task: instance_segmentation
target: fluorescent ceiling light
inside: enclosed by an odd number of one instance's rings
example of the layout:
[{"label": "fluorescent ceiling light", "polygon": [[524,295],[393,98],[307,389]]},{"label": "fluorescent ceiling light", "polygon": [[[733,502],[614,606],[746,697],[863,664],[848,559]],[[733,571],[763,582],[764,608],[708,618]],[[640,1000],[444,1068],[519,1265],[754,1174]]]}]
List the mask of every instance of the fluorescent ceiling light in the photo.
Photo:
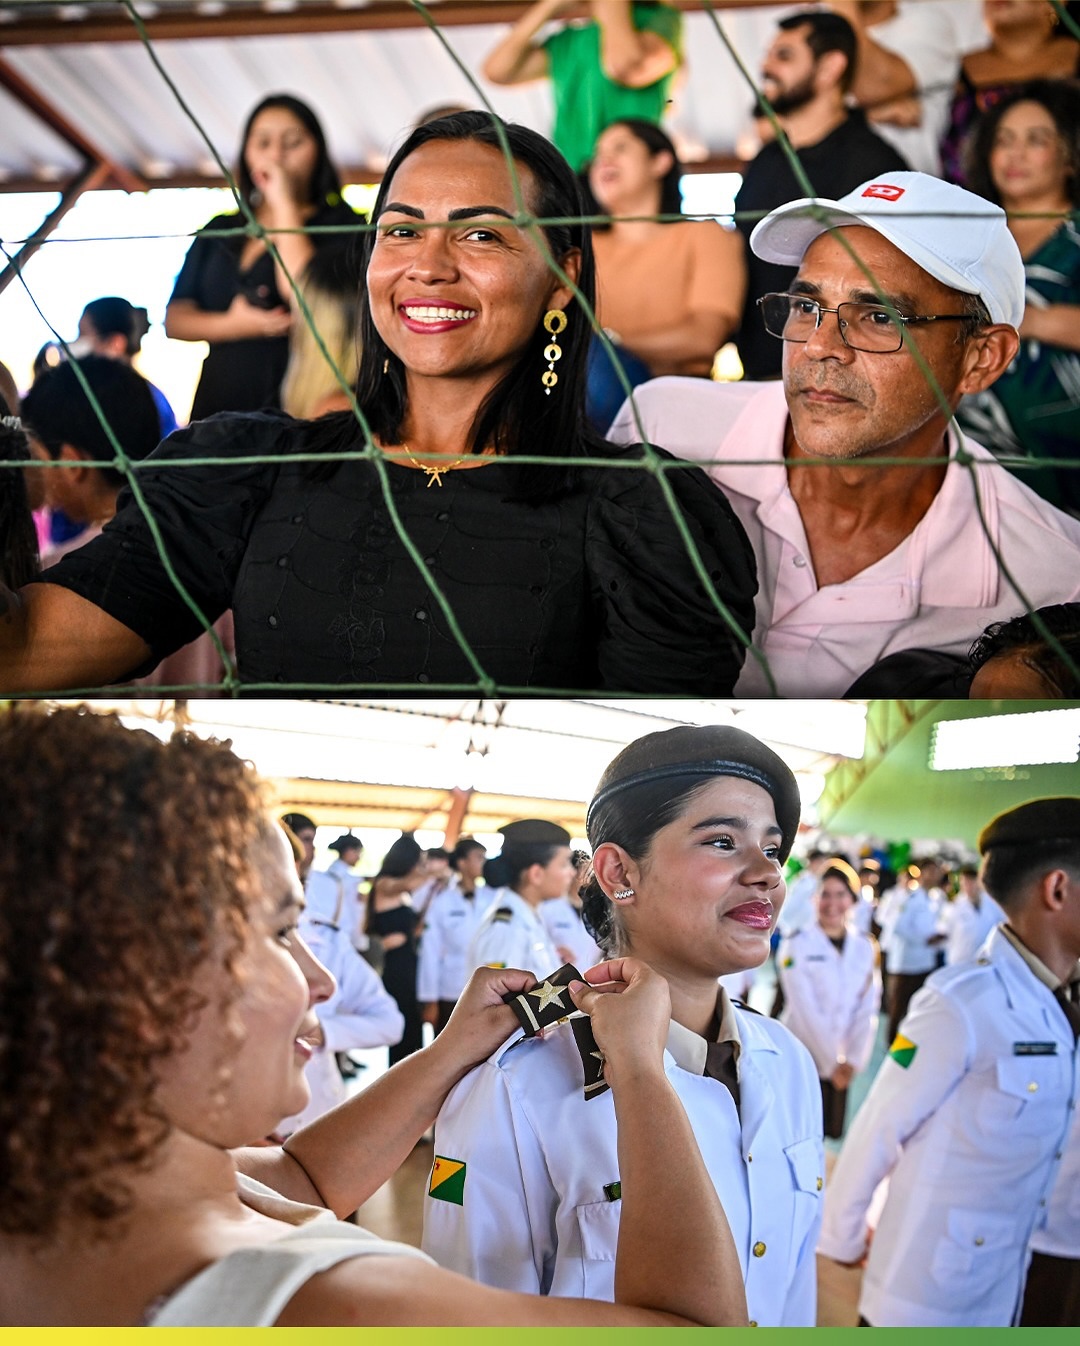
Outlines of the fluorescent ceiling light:
[{"label": "fluorescent ceiling light", "polygon": [[1080,751],[1080,709],[1057,710],[941,721],[936,724],[931,739],[929,765],[931,770],[959,770],[1077,762]]}]

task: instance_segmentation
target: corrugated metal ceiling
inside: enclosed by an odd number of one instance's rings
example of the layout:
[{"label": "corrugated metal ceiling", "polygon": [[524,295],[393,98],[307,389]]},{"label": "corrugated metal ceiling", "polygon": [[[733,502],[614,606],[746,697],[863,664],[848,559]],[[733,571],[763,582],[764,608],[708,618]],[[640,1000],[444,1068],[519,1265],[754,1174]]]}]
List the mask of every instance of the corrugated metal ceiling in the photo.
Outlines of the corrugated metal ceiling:
[{"label": "corrugated metal ceiling", "polygon": [[[324,123],[335,160],[353,180],[363,180],[379,170],[406,128],[428,107],[447,102],[476,103],[476,95],[440,40],[403,0],[337,5],[304,0],[192,4],[188,0],[139,5],[159,60],[224,160],[233,164],[240,128],[250,108],[269,91],[287,88],[313,103]],[[63,124],[76,129],[106,159],[153,185],[210,184],[220,177],[208,149],[155,68],[122,4],[65,5],[16,3],[0,5],[0,184],[7,190],[59,185],[79,171],[84,159],[64,138]],[[687,66],[670,122],[688,159],[730,161],[749,106],[749,92],[706,12],[685,0]],[[431,6],[447,40],[466,67],[475,73],[508,19],[526,8],[525,3],[448,1]],[[719,4],[721,21],[752,70],[782,8],[745,0],[737,6]],[[499,113],[546,132],[550,122],[550,98],[544,82],[517,89],[481,85]],[[27,93],[57,115],[60,130],[25,109],[19,100]]]}]

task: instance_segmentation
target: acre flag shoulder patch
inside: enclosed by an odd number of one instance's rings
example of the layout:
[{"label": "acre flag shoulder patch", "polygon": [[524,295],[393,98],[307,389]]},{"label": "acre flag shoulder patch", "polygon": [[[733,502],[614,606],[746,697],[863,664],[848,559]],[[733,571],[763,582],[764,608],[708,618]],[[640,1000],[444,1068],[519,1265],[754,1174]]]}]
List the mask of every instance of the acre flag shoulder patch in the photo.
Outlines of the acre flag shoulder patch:
[{"label": "acre flag shoulder patch", "polygon": [[463,1206],[464,1202],[464,1187],[466,1175],[466,1163],[451,1158],[435,1155],[429,1183],[428,1195],[435,1199]]},{"label": "acre flag shoulder patch", "polygon": [[901,1034],[898,1034],[890,1047],[888,1055],[903,1068],[908,1068],[912,1062],[918,1049],[917,1045]]}]

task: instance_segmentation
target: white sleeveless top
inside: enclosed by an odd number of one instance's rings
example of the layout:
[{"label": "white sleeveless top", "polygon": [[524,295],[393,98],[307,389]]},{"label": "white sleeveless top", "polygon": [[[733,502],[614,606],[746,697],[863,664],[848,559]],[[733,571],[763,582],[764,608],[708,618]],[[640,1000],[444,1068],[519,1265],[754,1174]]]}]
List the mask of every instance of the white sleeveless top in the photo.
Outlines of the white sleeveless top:
[{"label": "white sleeveless top", "polygon": [[295,1226],[276,1241],[235,1251],[208,1266],[170,1295],[150,1306],[145,1322],[148,1327],[247,1327],[272,1326],[290,1299],[312,1277],[345,1260],[367,1254],[406,1256],[433,1264],[428,1256],[412,1246],[386,1241],[361,1228],[338,1220],[332,1212],[289,1201],[259,1182],[238,1173],[238,1191],[243,1202]]}]

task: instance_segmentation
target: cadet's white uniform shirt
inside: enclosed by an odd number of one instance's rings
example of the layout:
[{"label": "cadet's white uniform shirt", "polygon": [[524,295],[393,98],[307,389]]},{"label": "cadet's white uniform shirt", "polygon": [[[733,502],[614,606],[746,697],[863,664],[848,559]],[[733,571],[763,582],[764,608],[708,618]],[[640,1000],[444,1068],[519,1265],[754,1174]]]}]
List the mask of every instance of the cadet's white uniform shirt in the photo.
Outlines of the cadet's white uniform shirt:
[{"label": "cadet's white uniform shirt", "polygon": [[305,1077],[311,1091],[311,1100],[302,1113],[281,1123],[277,1133],[284,1136],[313,1121],[346,1099],[346,1089],[336,1064],[335,1053],[397,1044],[404,1033],[405,1021],[400,1009],[384,988],[381,978],[353,947],[344,931],[306,918],[306,911],[300,921],[300,933],[315,956],[335,976],[336,990],[328,1000],[314,1007],[326,1039],[305,1066]]},{"label": "cadet's white uniform shirt", "polygon": [[[616,1120],[611,1092],[584,1099],[582,1063],[569,1025],[561,1025],[534,1039],[513,1038],[451,1091],[435,1126],[436,1156],[466,1165],[460,1205],[428,1195],[423,1246],[438,1262],[490,1285],[533,1293],[612,1300],[619,1210]],[[741,1041],[738,1058],[742,1122],[727,1087],[703,1074],[706,1044],[702,1038],[673,1023],[664,1060],[667,1076],[683,1103],[732,1230],[746,1281],[750,1317],[759,1325],[814,1325],[816,1296],[815,1253],[824,1171],[820,1088],[809,1054],[780,1024],[737,1007],[732,1011]]]},{"label": "cadet's white uniform shirt", "polygon": [[305,901],[309,916],[315,919],[328,921],[344,931],[356,949],[367,948],[367,938],[363,931],[364,905],[359,896],[360,880],[341,859],[337,859],[324,871],[310,870],[305,883]]},{"label": "cadet's white uniform shirt", "polygon": [[976,960],[937,971],[915,996],[897,1038],[847,1136],[831,1179],[819,1252],[843,1262],[855,1261],[865,1250],[866,1212],[878,1182],[891,1173],[888,1195],[868,1257],[859,1311],[874,1326],[1008,1326],[1017,1310],[1026,1273],[1029,1238],[1045,1216],[1076,1111],[1078,1054],[1071,1029],[1057,1003],[998,928],[992,932]]},{"label": "cadet's white uniform shirt", "polygon": [[963,962],[975,957],[986,938],[995,925],[1007,920],[1006,914],[994,898],[985,892],[981,895],[978,910],[965,895],[961,894],[942,907],[940,922],[942,929],[948,936],[945,946],[947,965]]},{"label": "cadet's white uniform shirt", "polygon": [[1045,1223],[1041,1214],[1031,1241],[1031,1249],[1054,1257],[1073,1260],[1080,1259],[1080,1106],[1072,1110],[1072,1124],[1065,1146],[1052,1192],[1045,1209]]},{"label": "cadet's white uniform shirt", "polygon": [[440,891],[429,904],[420,941],[417,981],[417,997],[420,1002],[457,1001],[475,965],[469,962],[469,944],[488,905],[488,889],[480,888],[472,898],[465,897],[460,888],[460,879],[455,875],[448,886]]},{"label": "cadet's white uniform shirt", "polygon": [[505,887],[496,889],[469,944],[468,972],[480,966],[511,967],[531,971],[541,978],[561,967],[562,962],[538,913],[514,890]]},{"label": "cadet's white uniform shirt", "polygon": [[539,909],[541,919],[554,946],[567,948],[571,955],[570,961],[582,972],[604,960],[604,956],[587,930],[578,911],[568,896],[542,902]]},{"label": "cadet's white uniform shirt", "polygon": [[794,935],[805,926],[815,921],[815,915],[813,899],[820,882],[819,876],[807,870],[797,875],[789,886],[777,923],[782,936]]},{"label": "cadet's white uniform shirt", "polygon": [[874,945],[870,939],[849,928],[845,936],[843,951],[838,950],[816,921],[779,945],[777,963],[785,1003],[780,1019],[810,1051],[821,1079],[829,1079],[839,1063],[847,1061],[857,1072],[865,1068],[871,1055],[881,997],[881,985],[876,973]]},{"label": "cadet's white uniform shirt", "polygon": [[890,927],[883,934],[887,957],[888,974],[917,974],[934,970],[937,965],[940,946],[927,942],[938,932],[942,895],[938,889],[927,890],[917,887],[901,898],[897,907],[889,911]]}]

